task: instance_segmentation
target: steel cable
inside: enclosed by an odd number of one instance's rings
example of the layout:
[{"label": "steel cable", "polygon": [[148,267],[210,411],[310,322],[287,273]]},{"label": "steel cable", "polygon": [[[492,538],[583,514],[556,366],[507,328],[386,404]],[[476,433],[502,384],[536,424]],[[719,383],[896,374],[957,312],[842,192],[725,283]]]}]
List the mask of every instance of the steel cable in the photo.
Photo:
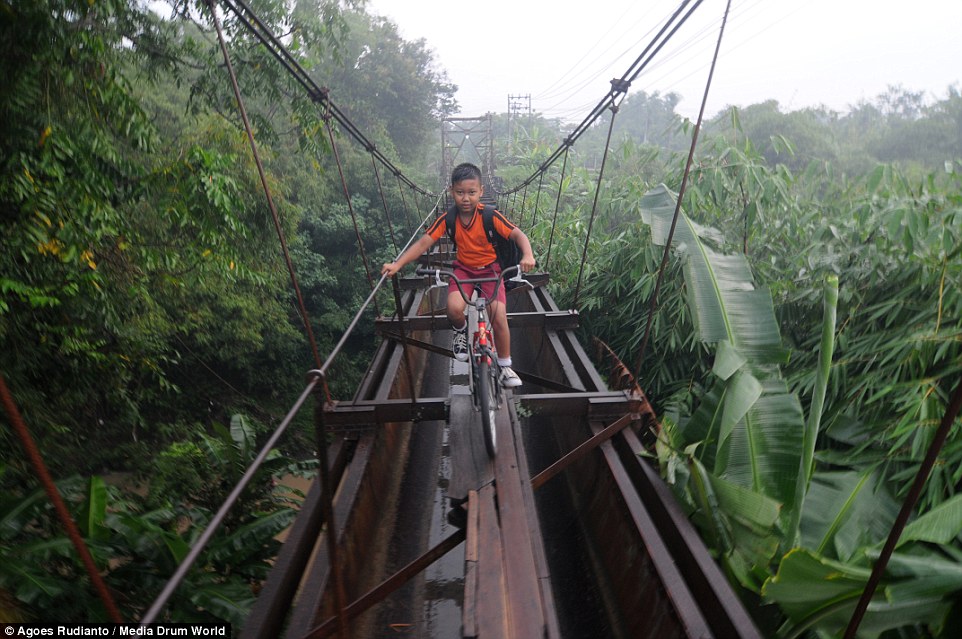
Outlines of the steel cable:
[{"label": "steel cable", "polygon": [[419,186],[402,173],[361,131],[340,109],[331,99],[327,91],[318,85],[286,47],[259,18],[255,12],[242,0],[220,0],[238,19],[267,49],[305,90],[312,100],[325,108],[337,122],[343,126],[363,147],[370,150],[382,164],[391,170],[412,189],[430,197],[436,196]]},{"label": "steel cable", "polygon": [[622,75],[622,77],[611,81],[612,87],[558,148],[522,183],[504,192],[513,192],[532,182],[558,160],[568,146],[578,140],[603,113],[616,98],[626,93],[631,84],[648,65],[653,58],[689,19],[704,1],[698,0],[683,16],[679,18],[691,0],[683,1],[645,48]]},{"label": "steel cable", "polygon": [[709,93],[713,76],[726,26],[732,0],[728,0],[721,26],[707,80],[686,163],[669,232],[667,237],[662,259],[658,272],[651,300],[646,328],[640,348],[635,371],[635,379],[641,379],[641,367],[644,361],[652,327],[659,291],[670,253],[671,245],[688,179]]},{"label": "steel cable", "polygon": [[[366,255],[350,193],[346,180],[336,142],[334,138],[333,129],[330,123],[330,118],[325,117],[325,121],[328,132],[332,150],[338,170],[347,206],[351,216],[359,251],[365,271],[371,290],[374,290],[375,286],[370,267]],[[378,306],[375,299],[375,312],[379,314]]]},{"label": "steel cable", "polygon": [[116,623],[123,624],[123,619],[106,584],[65,503],[21,415],[5,382],[4,376],[0,373],[0,397],[12,425],[23,445],[28,458],[44,490],[53,504],[55,511],[69,538],[77,552],[93,585],[105,607],[110,618]]},{"label": "steel cable", "polygon": [[602,183],[616,115],[618,111],[618,106],[614,104],[614,97],[610,106],[611,114],[611,119],[604,149],[591,211],[588,228],[586,234],[573,302],[573,307],[577,308],[589,243],[601,190],[602,190]]},{"label": "steel cable", "polygon": [[553,243],[553,238],[557,220],[558,212],[560,208],[560,202],[564,181],[570,146],[566,146],[561,172],[558,185],[558,191],[556,199],[556,205],[553,216],[549,239],[547,254],[544,267],[546,271],[549,268],[551,252]]},{"label": "steel cable", "polygon": [[388,226],[390,237],[395,254],[399,254],[399,252],[392,221],[383,188],[375,156],[371,153],[371,159],[379,195],[383,206],[386,221]]}]

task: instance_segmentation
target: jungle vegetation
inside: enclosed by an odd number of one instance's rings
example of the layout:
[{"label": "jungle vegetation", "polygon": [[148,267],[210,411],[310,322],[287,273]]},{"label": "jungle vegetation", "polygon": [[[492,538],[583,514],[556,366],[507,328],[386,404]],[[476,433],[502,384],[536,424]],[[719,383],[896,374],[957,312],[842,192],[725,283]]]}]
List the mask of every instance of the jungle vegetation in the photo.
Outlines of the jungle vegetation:
[{"label": "jungle vegetation", "polygon": [[[162,16],[148,1],[2,0],[0,115],[0,370],[107,579],[129,620],[143,612],[298,392],[313,361],[204,1],[171,0]],[[785,113],[775,101],[720,111],[704,125],[639,379],[661,417],[662,428],[652,457],[771,636],[837,636],[847,618],[962,372],[962,95],[955,86],[936,99],[895,87],[841,114],[818,107]],[[609,114],[573,146],[567,172],[551,167],[540,198],[507,199],[507,212],[528,230],[560,304],[578,304],[585,338],[598,337],[635,367],[693,125],[675,112],[678,96],[637,91],[622,102],[601,181],[599,170]],[[369,154],[336,129],[330,137],[324,114],[229,15],[221,16],[320,351],[330,350],[369,291],[354,220],[370,266],[389,260],[433,205],[403,192],[388,174],[379,190]],[[437,190],[438,119],[457,112],[454,88],[424,41],[406,42],[390,21],[370,14],[361,2],[259,0],[254,6],[354,122],[416,182]],[[962,591],[961,438],[954,427],[862,630],[867,636],[948,636]],[[0,618],[39,619],[52,610],[75,620],[106,618],[3,413],[0,468]],[[311,425],[299,423],[225,527],[168,612],[174,620],[222,619],[241,624],[292,511],[274,476],[310,470]],[[526,179],[565,136],[566,124],[536,115],[512,121],[495,115],[499,174],[508,186]],[[334,396],[349,396],[376,343],[371,322],[362,323],[332,375]],[[577,281],[587,225],[595,215],[582,282]],[[352,201],[349,209],[331,143],[333,139]],[[122,485],[103,480],[117,472],[128,478]],[[576,231],[552,236],[555,223]],[[386,229],[385,209],[398,228]]]}]

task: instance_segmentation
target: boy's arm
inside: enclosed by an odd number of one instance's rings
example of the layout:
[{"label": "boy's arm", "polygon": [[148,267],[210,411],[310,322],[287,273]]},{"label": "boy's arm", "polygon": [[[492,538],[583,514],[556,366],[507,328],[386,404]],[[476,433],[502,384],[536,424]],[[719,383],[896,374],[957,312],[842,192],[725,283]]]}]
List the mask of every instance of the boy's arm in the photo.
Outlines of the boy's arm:
[{"label": "boy's arm", "polygon": [[521,250],[522,254],[520,262],[520,267],[522,272],[530,272],[535,266],[535,260],[530,242],[526,235],[516,226],[507,237],[516,243]]},{"label": "boy's arm", "polygon": [[396,261],[383,264],[381,273],[390,277],[396,274],[402,268],[409,263],[416,260],[422,254],[428,250],[435,242],[434,238],[430,234],[425,234],[398,257]]}]

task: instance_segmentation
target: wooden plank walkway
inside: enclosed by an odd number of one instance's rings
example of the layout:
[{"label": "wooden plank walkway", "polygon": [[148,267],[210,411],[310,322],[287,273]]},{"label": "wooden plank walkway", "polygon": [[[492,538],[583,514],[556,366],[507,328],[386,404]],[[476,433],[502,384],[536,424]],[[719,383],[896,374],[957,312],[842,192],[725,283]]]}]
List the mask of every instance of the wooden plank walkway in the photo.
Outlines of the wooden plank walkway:
[{"label": "wooden plank walkway", "polygon": [[447,494],[456,503],[464,499],[467,513],[464,599],[462,609],[462,636],[483,639],[524,637],[553,639],[560,637],[548,569],[517,416],[514,411],[512,392],[506,390],[504,406],[497,413],[498,455],[492,463],[486,452],[481,431],[480,415],[473,410],[467,388],[458,384],[467,371],[467,365],[455,361],[452,366],[452,384],[450,422],[452,472]]}]

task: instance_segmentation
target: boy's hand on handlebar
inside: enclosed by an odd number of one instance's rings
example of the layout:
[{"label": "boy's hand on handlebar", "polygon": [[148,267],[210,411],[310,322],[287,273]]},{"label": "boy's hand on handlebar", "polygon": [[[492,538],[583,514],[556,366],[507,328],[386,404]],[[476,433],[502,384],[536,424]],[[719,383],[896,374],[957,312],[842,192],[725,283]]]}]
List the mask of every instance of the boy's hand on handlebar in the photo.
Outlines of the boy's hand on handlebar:
[{"label": "boy's hand on handlebar", "polygon": [[526,273],[531,271],[535,267],[536,263],[533,256],[522,256],[522,257],[519,263],[520,269],[521,271]]}]

